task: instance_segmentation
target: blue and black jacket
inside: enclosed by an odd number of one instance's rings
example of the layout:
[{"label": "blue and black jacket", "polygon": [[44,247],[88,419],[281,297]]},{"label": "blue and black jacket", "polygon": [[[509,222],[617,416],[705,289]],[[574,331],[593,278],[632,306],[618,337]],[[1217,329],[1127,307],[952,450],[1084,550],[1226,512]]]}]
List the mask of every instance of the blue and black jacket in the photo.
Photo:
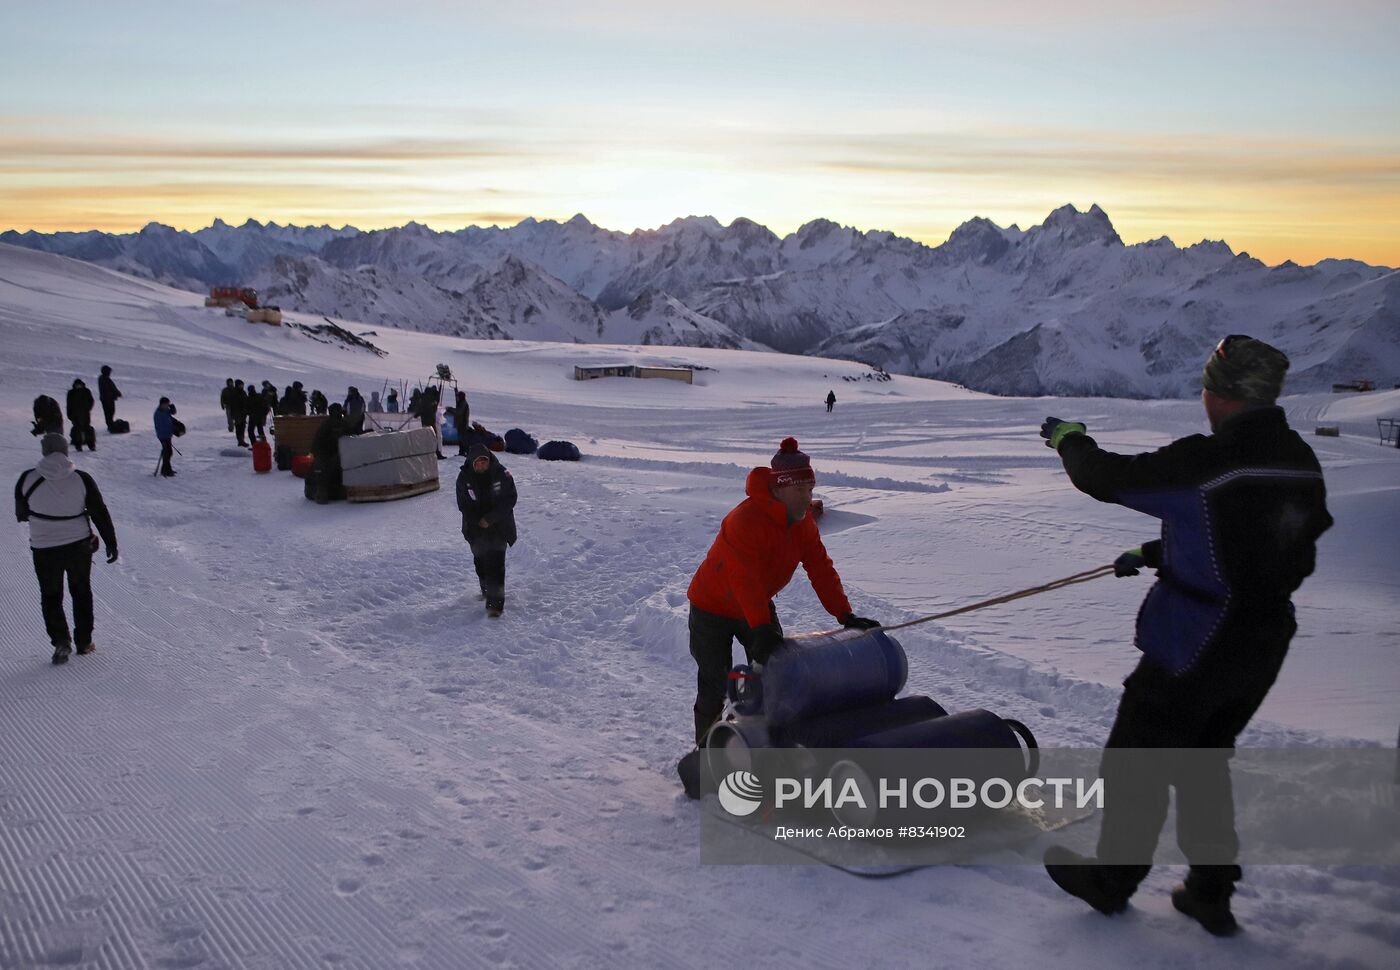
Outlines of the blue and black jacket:
[{"label": "blue and black jacket", "polygon": [[1314,570],[1316,540],[1334,523],[1326,508],[1322,473],[1313,451],[1287,424],[1282,408],[1266,407],[1242,411],[1223,422],[1214,435],[1191,435],[1153,452],[1130,456],[1103,451],[1088,435],[1067,435],[1058,452],[1075,487],[1097,499],[1144,512],[1162,521],[1161,539],[1142,546],[1147,565],[1158,570],[1158,579],[1143,602],[1137,618],[1136,645],[1157,666],[1173,676],[1186,673],[1210,658],[1247,665],[1266,658],[1229,656],[1232,640],[1257,642],[1260,629],[1287,629],[1276,649],[1280,663],[1293,629],[1291,595]]}]

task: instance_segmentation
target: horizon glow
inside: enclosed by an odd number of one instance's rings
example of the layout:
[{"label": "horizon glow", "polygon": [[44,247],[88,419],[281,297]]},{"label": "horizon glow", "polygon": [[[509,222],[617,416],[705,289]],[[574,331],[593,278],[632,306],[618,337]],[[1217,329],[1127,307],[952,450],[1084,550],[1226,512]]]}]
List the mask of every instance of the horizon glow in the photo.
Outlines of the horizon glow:
[{"label": "horizon glow", "polygon": [[135,231],[150,221],[197,230],[215,219],[384,228],[416,221],[438,230],[585,214],[594,224],[622,231],[654,228],[686,215],[750,218],[783,236],[817,217],[937,244],[974,215],[1026,229],[1063,204],[1101,205],[1127,244],[1167,235],[1180,245],[1218,238],[1269,263],[1344,258],[1400,266],[1400,5],[1354,0],[1320,13],[1306,4],[1243,2],[1224,10],[1192,0],[1169,11],[1128,11],[1098,0],[1051,4],[996,0],[973,9],[942,1],[874,0],[857,12],[833,2],[715,0],[705,11],[660,11],[634,0],[579,5],[521,0],[509,7],[441,0],[175,3],[101,4],[64,0],[0,13],[0,229]]}]

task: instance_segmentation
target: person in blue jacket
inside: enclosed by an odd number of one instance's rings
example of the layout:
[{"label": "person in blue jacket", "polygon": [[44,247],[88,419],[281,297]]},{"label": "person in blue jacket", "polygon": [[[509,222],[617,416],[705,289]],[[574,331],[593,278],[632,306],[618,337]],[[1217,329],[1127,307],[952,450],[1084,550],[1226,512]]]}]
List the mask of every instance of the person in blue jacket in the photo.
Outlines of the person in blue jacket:
[{"label": "person in blue jacket", "polygon": [[[1188,878],[1172,894],[1173,905],[1216,935],[1230,935],[1239,929],[1229,904],[1241,872],[1228,760],[1235,743],[1274,683],[1297,627],[1290,596],[1315,569],[1316,542],[1333,521],[1326,508],[1323,476],[1315,455],[1275,404],[1290,362],[1278,349],[1248,336],[1232,335],[1220,341],[1204,367],[1202,401],[1213,433],[1182,438],[1156,451],[1129,457],[1099,448],[1082,423],[1047,417],[1040,433],[1057,452],[1074,486],[1099,501],[1126,506],[1162,520],[1161,536],[1121,555],[1114,565],[1120,577],[1155,568],[1157,577],[1138,614],[1135,640],[1143,656],[1128,678],[1099,770],[1105,786],[1103,818],[1095,858],[1054,847],[1045,854],[1046,869],[1058,885],[1108,916],[1123,910],[1148,871],[1167,810],[1169,787],[1177,789],[1177,843],[1190,864]],[[1193,749],[1179,759],[1150,756],[1143,749]]]},{"label": "person in blue jacket", "polygon": [[170,465],[173,453],[174,422],[175,407],[168,397],[162,397],[153,415],[154,428],[156,436],[161,443],[160,470],[161,477],[172,477],[177,474]]}]

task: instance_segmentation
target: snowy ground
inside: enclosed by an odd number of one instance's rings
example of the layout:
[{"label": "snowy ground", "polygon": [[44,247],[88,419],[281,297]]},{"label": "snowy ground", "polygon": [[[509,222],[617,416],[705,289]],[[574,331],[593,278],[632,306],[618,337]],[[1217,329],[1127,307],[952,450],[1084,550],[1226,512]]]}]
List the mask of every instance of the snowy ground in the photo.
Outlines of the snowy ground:
[{"label": "snowy ground", "polygon": [[[816,867],[709,868],[697,864],[697,808],[682,797],[671,768],[688,743],[694,667],[686,652],[684,591],[723,514],[742,497],[742,475],[791,433],[813,457],[828,508],[827,542],[858,612],[893,621],[1089,569],[1153,534],[1151,520],[1075,493],[1035,431],[1046,412],[1083,420],[1111,448],[1146,449],[1203,426],[1197,403],[997,399],[921,380],[866,381],[859,365],[773,355],[469,342],[376,328],[383,359],[203,310],[196,297],[42,254],[0,246],[0,443],[10,481],[38,456],[28,432],[30,400],[112,364],[134,432],[77,459],[98,478],[116,520],[123,560],[95,567],[98,653],[51,668],[22,526],[0,545],[0,959],[3,967],[707,967],[729,962],[808,967],[1382,967],[1400,956],[1400,874],[1393,869],[1252,868],[1237,903],[1247,934],[1215,942],[1171,910],[1166,892],[1180,872],[1155,871],[1128,916],[1107,921],[1064,896],[1033,866],[942,867],[875,884]],[[246,458],[230,458],[216,394],[228,375],[331,389],[425,376],[442,360],[463,378],[478,421],[576,441],[588,458],[576,465],[508,457],[521,494],[504,618],[484,619],[451,491],[458,460],[443,462],[444,490],[395,504],[313,506],[288,474],[254,475]],[[1258,745],[1394,742],[1400,696],[1394,540],[1400,520],[1400,451],[1375,445],[1374,416],[1400,415],[1400,393],[1286,401],[1324,463],[1336,528],[1322,540],[1319,571],[1297,597],[1301,630],[1279,684],[1245,742]],[[984,706],[1027,721],[1046,744],[1101,745],[1132,655],[1130,624],[1146,578],[1075,586],[1072,601],[1038,599],[906,631],[911,686],[956,710]],[[572,363],[641,357],[703,364],[696,383],[565,380]],[[189,428],[175,480],[154,479],[149,413],[162,393],[174,397]],[[791,632],[830,624],[800,574],[778,603]],[[1310,437],[1322,421],[1343,424],[1343,438]],[[840,399],[832,416],[819,403],[830,386]]]}]

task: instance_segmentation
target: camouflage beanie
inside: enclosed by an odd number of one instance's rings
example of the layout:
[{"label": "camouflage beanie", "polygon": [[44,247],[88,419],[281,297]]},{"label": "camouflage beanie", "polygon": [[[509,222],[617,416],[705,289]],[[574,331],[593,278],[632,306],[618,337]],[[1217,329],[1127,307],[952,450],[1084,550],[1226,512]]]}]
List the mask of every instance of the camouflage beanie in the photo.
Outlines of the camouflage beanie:
[{"label": "camouflage beanie", "polygon": [[1206,362],[1202,378],[1204,388],[1223,398],[1262,404],[1273,404],[1281,392],[1289,361],[1284,353],[1262,341],[1243,335],[1230,335],[1221,340]]}]

